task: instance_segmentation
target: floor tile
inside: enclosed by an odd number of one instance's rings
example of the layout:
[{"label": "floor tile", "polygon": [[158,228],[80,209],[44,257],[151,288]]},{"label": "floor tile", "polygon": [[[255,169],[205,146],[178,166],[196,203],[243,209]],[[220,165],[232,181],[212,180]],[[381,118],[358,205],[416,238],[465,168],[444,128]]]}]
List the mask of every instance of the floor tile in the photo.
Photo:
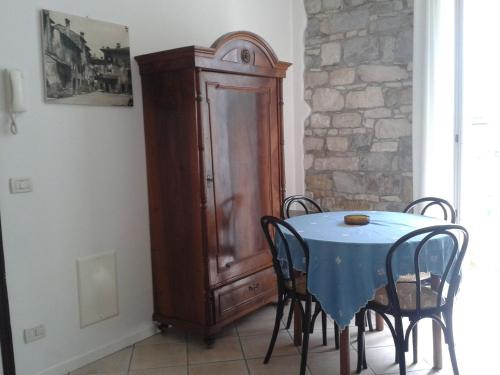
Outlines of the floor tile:
[{"label": "floor tile", "polygon": [[179,366],[187,364],[187,348],[185,343],[181,344],[172,344],[164,345],[160,344],[152,345],[140,345],[136,346],[132,358],[131,369],[144,369],[159,368],[171,366]]},{"label": "floor tile", "polygon": [[70,373],[72,375],[86,375],[91,374],[110,373],[114,373],[127,372],[129,367],[131,355],[132,355],[132,347],[129,347],[92,363],[82,367]]},{"label": "floor tile", "polygon": [[246,364],[244,360],[238,361],[218,362],[214,363],[197,365],[191,365],[189,368],[189,374],[192,375],[248,375],[248,372]]},{"label": "floor tile", "polygon": [[156,334],[137,343],[136,342],[136,346],[148,345],[167,344],[177,344],[181,343],[181,344],[186,342],[186,337],[187,337],[186,333],[173,327],[169,327],[164,333],[160,333]]},{"label": "floor tile", "polygon": [[[394,346],[389,347],[366,348],[367,365],[377,374],[382,374],[399,373],[399,365],[395,363],[395,353]],[[407,371],[424,370],[429,370],[433,366],[423,359],[421,359],[415,364],[412,363],[411,349],[406,355],[406,365]]]},{"label": "floor tile", "polygon": [[[340,375],[340,351],[329,351],[331,352],[315,353],[309,353],[308,358],[308,366],[313,375]],[[350,355],[350,361],[351,373],[355,373],[356,368],[357,356],[355,351],[351,350]],[[360,373],[363,375],[374,375],[373,371],[369,368]]]},{"label": "floor tile", "polygon": [[[245,358],[264,358],[267,352],[272,333],[264,335],[258,335],[241,337],[241,342],[245,356]],[[278,335],[273,352],[272,356],[289,355],[294,355],[298,354],[298,349],[293,345],[293,341],[287,331],[281,331]]]},{"label": "floor tile", "polygon": [[238,337],[227,337],[214,340],[214,344],[211,348],[207,348],[206,344],[201,339],[190,339],[188,345],[188,361],[190,365],[195,364],[233,360],[243,359],[243,355]]},{"label": "floor tile", "polygon": [[[309,352],[328,352],[336,350],[335,347],[335,333],[334,329],[327,329],[327,344],[325,347],[323,344],[322,333],[322,329],[318,327],[314,331],[309,337]],[[301,350],[301,347],[298,349]]]},{"label": "floor tile", "polygon": [[[250,375],[289,375],[298,374],[300,370],[300,355],[294,356],[282,356],[272,357],[268,364],[263,364],[262,359],[251,359],[247,361],[250,372]],[[311,375],[310,371],[306,371],[307,374]]]},{"label": "floor tile", "polygon": [[[245,318],[244,318],[237,323],[237,329],[239,336],[244,336],[264,334],[271,334],[273,330],[275,320],[265,316],[261,317],[251,315]],[[280,329],[284,329],[284,325],[282,321],[280,324]]]},{"label": "floor tile", "polygon": [[[374,347],[379,347],[394,346],[394,341],[389,328],[385,327],[383,331],[375,331],[377,330],[372,331],[366,330],[365,335],[365,344],[367,348]],[[353,336],[351,342],[356,348],[357,342],[357,336]],[[353,331],[357,333],[357,328]]]},{"label": "floor tile", "polygon": [[187,375],[188,371],[187,370],[187,366],[174,366],[176,367],[171,367],[151,369],[133,370],[128,374],[130,375]]}]

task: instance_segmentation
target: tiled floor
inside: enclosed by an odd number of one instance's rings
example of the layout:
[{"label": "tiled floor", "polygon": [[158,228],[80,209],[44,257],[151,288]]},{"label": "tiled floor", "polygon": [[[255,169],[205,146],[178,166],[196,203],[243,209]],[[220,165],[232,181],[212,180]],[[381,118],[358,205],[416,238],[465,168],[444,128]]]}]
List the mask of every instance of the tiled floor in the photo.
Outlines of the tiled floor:
[{"label": "tiled floor", "polygon": [[[292,339],[293,331],[282,329],[278,337],[277,343],[270,363],[266,365],[262,363],[269,341],[275,314],[275,306],[268,306],[231,326],[218,337],[213,348],[207,349],[201,337],[187,335],[172,328],[164,335],[158,334],[110,356],[72,372],[71,375],[210,375],[249,375],[298,374],[300,359],[300,349],[293,346]],[[334,349],[333,324],[329,320],[328,329],[328,347],[321,344],[321,332],[319,323],[311,339],[308,363],[309,375],[334,375],[339,373],[339,351]],[[367,360],[370,368],[362,373],[366,375],[398,373],[398,367],[393,364],[394,351],[389,331],[367,333]],[[429,358],[422,345],[422,358],[417,365],[407,367],[415,375],[432,373]],[[351,328],[351,366],[355,368],[356,355],[355,328]],[[428,338],[422,333],[421,342]],[[449,374],[445,370],[438,374]],[[424,327],[420,331],[428,330]]]},{"label": "tiled floor", "polygon": [[[299,375],[300,349],[292,345],[292,332],[282,328],[270,363],[266,365],[262,363],[272,330],[275,311],[274,306],[267,306],[225,330],[217,339],[212,349],[207,349],[200,337],[186,335],[172,328],[164,335],[156,335],[110,356],[72,372],[71,375],[257,375]],[[467,274],[463,277],[465,281],[456,304],[455,330],[460,370],[462,375],[492,374],[496,373],[493,359],[497,357],[495,340],[499,335],[474,325],[482,316],[480,311],[488,311],[498,316],[500,305],[485,305],[485,301],[495,300],[488,297],[490,292],[484,285],[492,285],[500,276],[486,273]],[[396,374],[400,371],[394,363],[394,350],[390,332],[386,329],[382,332],[368,332],[366,336],[368,370],[363,371],[362,375]],[[339,374],[339,352],[333,348],[333,323],[329,321],[328,331],[329,345],[325,347],[321,345],[321,336],[319,323],[311,338],[308,369],[310,375],[332,375]],[[432,370],[432,349],[431,322],[424,321],[419,324],[419,362],[415,365],[411,365],[411,355],[407,355],[408,375],[424,375],[431,374],[448,375],[452,374],[447,347],[443,342],[444,369],[438,372]],[[351,365],[354,373],[356,357],[356,328],[351,327]]]}]

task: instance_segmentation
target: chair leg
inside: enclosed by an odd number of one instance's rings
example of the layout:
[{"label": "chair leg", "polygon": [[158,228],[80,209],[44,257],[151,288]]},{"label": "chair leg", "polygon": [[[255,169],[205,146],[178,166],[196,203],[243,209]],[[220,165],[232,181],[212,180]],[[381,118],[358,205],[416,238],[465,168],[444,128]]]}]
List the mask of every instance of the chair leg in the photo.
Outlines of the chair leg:
[{"label": "chair leg", "polygon": [[445,333],[447,340],[448,348],[452,365],[454,375],[459,375],[459,371],[455,349],[453,329],[453,323],[452,312],[448,312],[450,313],[443,314],[445,318],[446,328]]},{"label": "chair leg", "polygon": [[336,322],[334,322],[334,327],[335,345],[335,349],[337,349],[337,351],[340,347],[340,335],[339,328]]},{"label": "chair leg", "polygon": [[369,329],[370,332],[373,332],[374,330],[372,319],[372,315],[370,310],[367,310],[366,315],[367,322]]},{"label": "chair leg", "polygon": [[322,327],[322,333],[323,345],[326,346],[327,346],[327,317],[325,312],[323,311],[321,311]]},{"label": "chair leg", "polygon": [[279,296],[277,307],[276,315],[275,319],[275,323],[270,343],[264,360],[264,364],[268,363],[272,354],[276,341],[278,334],[283,314],[284,306],[284,301],[283,296]]},{"label": "chair leg", "polygon": [[412,335],[413,353],[413,362],[414,364],[418,362],[418,323],[413,327],[412,331]]},{"label": "chair leg", "polygon": [[306,375],[306,370],[308,353],[309,337],[310,333],[311,315],[312,296],[308,294],[305,305],[305,310],[303,326],[304,327],[303,331],[302,349],[301,358],[300,371],[300,375]]},{"label": "chair leg", "polygon": [[356,374],[360,374],[366,363],[365,354],[365,344],[364,340],[365,322],[365,312],[366,311],[362,310],[356,314],[357,336],[357,361]]},{"label": "chair leg", "polygon": [[310,329],[310,333],[312,333],[314,332],[314,328],[315,322],[318,316],[322,310],[320,305],[317,301],[315,304],[315,309],[311,319]]},{"label": "chair leg", "polygon": [[405,351],[405,343],[403,325],[401,316],[395,316],[395,323],[396,339],[395,348],[398,359],[399,367],[400,371],[400,375],[406,375]]},{"label": "chair leg", "polygon": [[293,316],[295,304],[296,302],[294,298],[291,299],[290,307],[287,320],[286,328],[287,330],[290,329]]}]

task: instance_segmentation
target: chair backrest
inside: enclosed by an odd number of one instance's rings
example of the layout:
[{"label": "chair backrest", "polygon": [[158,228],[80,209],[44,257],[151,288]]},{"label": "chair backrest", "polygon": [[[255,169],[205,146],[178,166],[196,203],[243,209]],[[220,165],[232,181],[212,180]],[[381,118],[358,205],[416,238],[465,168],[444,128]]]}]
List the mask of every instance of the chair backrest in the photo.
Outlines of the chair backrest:
[{"label": "chair backrest", "polygon": [[428,210],[433,208],[438,209],[439,213],[443,215],[443,219],[452,223],[456,223],[456,211],[452,205],[447,201],[441,198],[435,197],[423,197],[412,202],[402,211],[405,213],[413,213],[423,215],[425,215]]},{"label": "chair backrest", "polygon": [[284,200],[281,208],[281,212],[282,218],[286,219],[290,218],[290,212],[294,206],[300,210],[305,212],[305,214],[316,213],[323,212],[323,211],[319,204],[312,199],[302,195],[294,195],[288,197]]},{"label": "chair backrest", "polygon": [[[303,252],[305,261],[305,269],[308,270],[309,262],[309,249],[307,244],[295,229],[288,223],[278,218],[271,216],[263,216],[261,219],[261,225],[270,248],[272,255],[273,266],[277,276],[279,290],[284,291],[286,282],[291,282],[291,289],[296,293],[296,280],[290,248],[292,241],[296,242]],[[285,229],[288,233],[285,236]],[[284,263],[280,260],[286,260]],[[285,273],[283,268],[285,268]]]},{"label": "chair backrest", "polygon": [[[396,289],[397,281],[394,272],[394,260],[399,255],[408,257],[408,251],[415,249],[412,261],[412,270],[416,279],[414,284],[416,289],[415,311],[417,315],[424,309],[422,302],[422,283],[420,277],[420,264],[427,251],[432,251],[431,257],[442,262],[443,272],[439,280],[439,285],[433,285],[434,289],[437,293],[437,307],[441,309],[448,304],[452,304],[460,283],[460,272],[463,259],[468,245],[469,237],[467,230],[462,226],[454,224],[448,224],[423,228],[413,231],[402,237],[391,246],[386,259],[386,271],[388,280],[387,289],[390,304],[401,313],[401,305]],[[443,293],[446,293],[444,301],[441,304]]]}]

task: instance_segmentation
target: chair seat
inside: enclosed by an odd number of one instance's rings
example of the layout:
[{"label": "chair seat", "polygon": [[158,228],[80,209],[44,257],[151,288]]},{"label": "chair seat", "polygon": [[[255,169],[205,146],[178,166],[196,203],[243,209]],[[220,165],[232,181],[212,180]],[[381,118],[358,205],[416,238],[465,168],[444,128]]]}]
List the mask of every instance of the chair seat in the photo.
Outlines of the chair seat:
[{"label": "chair seat", "polygon": [[[416,278],[415,274],[407,274],[399,277],[398,282],[409,283],[414,282],[412,283],[416,282]],[[427,280],[431,278],[431,276],[430,272],[420,272],[420,280],[422,281]]]},{"label": "chair seat", "polygon": [[[304,274],[297,277],[295,277],[296,293],[304,295],[307,294],[307,276],[308,275]],[[287,280],[286,282],[285,280],[285,287],[289,290],[293,290],[292,282],[291,280]]]},{"label": "chair seat", "polygon": [[[396,288],[401,309],[409,311],[416,310],[416,283],[398,283]],[[428,287],[422,287],[420,296],[421,304],[421,308],[425,309],[438,307],[438,297],[437,292]],[[389,302],[389,298],[385,287],[377,289],[375,296],[374,301],[383,306],[388,306]]]}]

